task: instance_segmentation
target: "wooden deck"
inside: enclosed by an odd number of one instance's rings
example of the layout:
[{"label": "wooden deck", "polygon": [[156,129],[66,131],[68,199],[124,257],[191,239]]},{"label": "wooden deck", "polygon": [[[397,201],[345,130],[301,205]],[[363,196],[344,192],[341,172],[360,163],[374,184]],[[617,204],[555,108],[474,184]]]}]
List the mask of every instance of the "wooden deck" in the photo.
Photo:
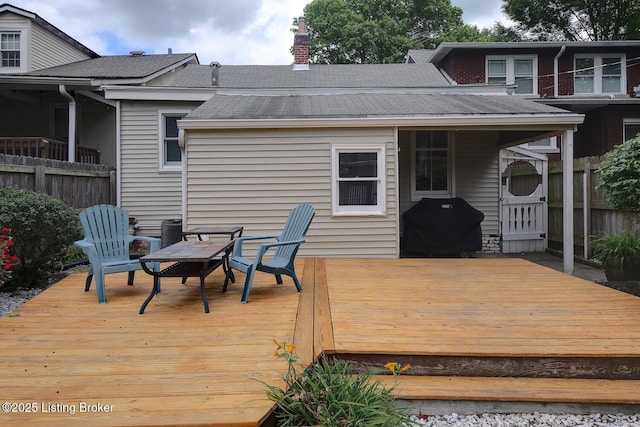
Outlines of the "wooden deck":
[{"label": "wooden deck", "polygon": [[[640,404],[640,299],[518,259],[409,259],[387,260],[299,259],[296,264],[305,290],[299,295],[290,281],[278,287],[269,275],[258,274],[248,304],[239,303],[244,275],[237,273],[239,282],[222,295],[222,273],[216,272],[207,278],[211,313],[205,315],[196,279],[181,285],[179,279],[162,279],[162,293],[154,298],[143,315],[137,313],[151,287],[151,277],[139,272],[134,287],[126,287],[126,274],[107,276],[107,305],[98,305],[95,290],[84,293],[84,274],[71,275],[0,321],[0,397],[24,412],[0,412],[2,425],[95,426],[259,426],[273,407],[265,397],[263,382],[280,385],[284,362],[273,357],[273,339],[295,340],[305,363],[324,351],[374,366],[381,361],[412,361],[420,375],[402,376],[397,395],[407,399],[589,402]],[[438,374],[432,358],[451,358],[455,367],[493,360],[497,371],[501,361],[521,360],[525,367],[505,379],[473,370],[456,375]],[[548,367],[564,361],[570,365],[577,361],[582,372],[567,379]]]}]

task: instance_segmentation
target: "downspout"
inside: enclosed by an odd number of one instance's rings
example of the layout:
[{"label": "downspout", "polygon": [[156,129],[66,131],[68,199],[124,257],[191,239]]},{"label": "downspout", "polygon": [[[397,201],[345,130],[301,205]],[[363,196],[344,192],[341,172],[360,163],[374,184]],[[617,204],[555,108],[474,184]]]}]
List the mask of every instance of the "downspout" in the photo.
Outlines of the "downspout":
[{"label": "downspout", "polygon": [[566,49],[566,45],[562,45],[559,52],[558,53],[554,58],[554,96],[556,99],[559,95],[559,58],[562,56]]},{"label": "downspout", "polygon": [[76,102],[72,95],[68,93],[64,85],[60,84],[59,87],[59,93],[68,100],[68,162],[75,162],[76,140]]}]

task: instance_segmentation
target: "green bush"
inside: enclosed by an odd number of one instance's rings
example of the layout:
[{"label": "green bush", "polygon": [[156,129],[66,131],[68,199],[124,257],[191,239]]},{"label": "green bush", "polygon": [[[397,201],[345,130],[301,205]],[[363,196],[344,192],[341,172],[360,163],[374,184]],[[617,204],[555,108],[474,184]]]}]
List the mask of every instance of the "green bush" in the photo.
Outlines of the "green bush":
[{"label": "green bush", "polygon": [[618,146],[617,146],[606,155],[598,170],[600,174],[600,182],[597,187],[605,193],[607,202],[615,209],[621,212],[636,212],[640,211],[640,135]]},{"label": "green bush", "polygon": [[67,254],[71,245],[83,235],[78,218],[73,209],[59,200],[45,194],[12,188],[1,188],[0,193],[0,224],[11,229],[12,238],[14,243],[13,250],[18,259],[18,263],[13,266],[11,278],[6,286],[12,288],[45,287],[48,283],[50,275],[59,267],[62,260]]},{"label": "green bush", "polygon": [[277,404],[276,418],[279,426],[354,426],[372,427],[376,426],[395,427],[416,425],[410,419],[405,409],[397,408],[392,394],[393,388],[386,388],[382,382],[372,380],[372,374],[355,373],[348,361],[330,358],[324,355],[309,367],[298,373],[295,365],[299,358],[294,354],[295,346],[286,342],[281,344],[274,340],[277,346],[276,357],[284,359],[288,362],[288,369],[284,376],[286,387],[282,388],[266,384],[268,398]]}]

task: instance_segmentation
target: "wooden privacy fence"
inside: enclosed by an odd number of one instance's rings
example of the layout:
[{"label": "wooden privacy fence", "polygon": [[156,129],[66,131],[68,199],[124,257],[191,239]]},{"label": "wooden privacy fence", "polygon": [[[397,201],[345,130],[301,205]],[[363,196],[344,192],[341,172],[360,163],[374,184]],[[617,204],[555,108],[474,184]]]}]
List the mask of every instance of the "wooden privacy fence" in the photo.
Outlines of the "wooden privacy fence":
[{"label": "wooden privacy fence", "polygon": [[73,163],[62,161],[0,154],[0,187],[15,187],[28,190],[45,193],[64,202],[75,209],[79,210],[99,203],[116,204],[115,170],[109,166],[93,164]]},{"label": "wooden privacy fence", "polygon": [[[573,192],[574,220],[574,229],[575,255],[590,259],[593,251],[591,245],[594,238],[603,235],[615,234],[627,229],[640,238],[640,214],[624,214],[616,211],[606,203],[604,193],[596,189],[599,181],[598,167],[603,157],[588,157],[574,160]],[[548,235],[549,247],[553,249],[561,249],[563,238],[563,193],[562,181],[563,171],[561,162],[551,162],[549,167],[548,196]]]}]

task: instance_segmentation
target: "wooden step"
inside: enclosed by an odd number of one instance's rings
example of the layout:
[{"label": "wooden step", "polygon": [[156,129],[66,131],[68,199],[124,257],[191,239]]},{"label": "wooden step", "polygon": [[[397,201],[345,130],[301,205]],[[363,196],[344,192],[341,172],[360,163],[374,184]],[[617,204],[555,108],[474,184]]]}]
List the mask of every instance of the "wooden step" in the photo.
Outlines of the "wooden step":
[{"label": "wooden step", "polygon": [[518,357],[439,355],[404,355],[348,354],[341,353],[332,356],[336,358],[349,361],[358,372],[386,373],[385,363],[392,360],[402,365],[411,365],[410,375],[429,376],[477,377],[572,378],[622,380],[640,380],[640,357],[627,357],[616,355],[610,355],[605,357],[591,356],[587,357],[581,356]]},{"label": "wooden step", "polygon": [[532,402],[597,403],[640,404],[640,380],[567,379],[557,378],[505,378],[426,376],[403,375],[395,377],[388,375],[375,375],[372,380],[379,380],[389,387],[396,385],[394,392],[397,398],[407,400],[454,400]]}]

